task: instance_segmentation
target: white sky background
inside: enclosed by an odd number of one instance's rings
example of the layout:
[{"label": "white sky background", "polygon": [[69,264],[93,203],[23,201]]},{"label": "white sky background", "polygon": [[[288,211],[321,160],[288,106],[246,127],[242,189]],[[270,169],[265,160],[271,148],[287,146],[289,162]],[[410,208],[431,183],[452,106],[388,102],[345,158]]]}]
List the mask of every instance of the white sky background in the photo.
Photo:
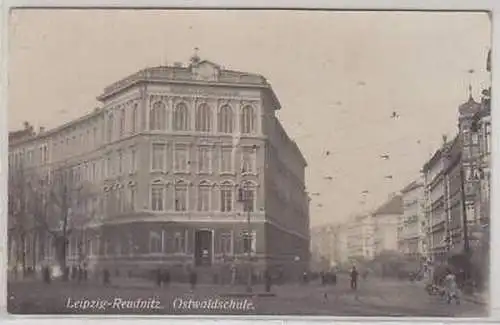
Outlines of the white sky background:
[{"label": "white sky background", "polygon": [[[489,85],[489,77],[485,70],[486,55],[491,43],[490,21],[485,13],[469,13],[262,11],[192,11],[42,10],[13,11],[10,24],[8,108],[9,130],[18,129],[26,119],[36,126],[53,127],[92,110],[98,104],[95,98],[106,86],[143,68],[178,61],[186,62],[196,46],[200,48],[200,56],[235,70],[260,73],[269,79],[283,107],[278,114],[289,135],[297,141],[309,164],[306,174],[308,191],[322,194],[312,197],[310,213],[312,225],[341,221],[364,209],[372,208],[383,202],[391,192],[399,190],[417,176],[422,165],[442,142],[441,135],[445,133],[452,137],[456,131],[458,105],[467,100],[467,83],[472,82],[474,96],[478,99],[481,88]],[[365,206],[359,204],[362,190],[370,190]],[[400,117],[397,121],[390,118],[392,111],[397,111]],[[381,160],[378,155],[388,153],[392,159]],[[393,175],[393,180],[384,179],[384,175]],[[470,69],[477,71],[471,76],[466,71]]]}]

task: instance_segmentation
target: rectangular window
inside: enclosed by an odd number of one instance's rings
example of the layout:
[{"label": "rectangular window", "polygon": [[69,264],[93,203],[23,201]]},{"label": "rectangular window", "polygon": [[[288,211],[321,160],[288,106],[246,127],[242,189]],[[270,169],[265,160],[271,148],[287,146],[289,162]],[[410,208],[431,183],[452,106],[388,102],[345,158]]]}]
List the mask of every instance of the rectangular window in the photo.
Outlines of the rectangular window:
[{"label": "rectangular window", "polygon": [[232,250],[231,252],[232,244],[231,246],[232,238],[232,234],[230,233],[222,233],[220,239],[220,249],[222,254],[227,255],[232,255]]},{"label": "rectangular window", "polygon": [[33,150],[31,149],[27,151],[26,159],[27,161],[27,165],[32,165],[34,161],[33,156]]},{"label": "rectangular window", "polygon": [[111,155],[109,155],[106,160],[106,176],[109,177],[113,177],[113,168],[112,159]]},{"label": "rectangular window", "polygon": [[89,174],[89,166],[88,162],[85,162],[83,166],[83,180],[85,180],[85,181],[90,179]]},{"label": "rectangular window", "polygon": [[252,190],[245,190],[243,196],[244,194],[244,205],[243,203],[244,208],[244,212],[254,212],[255,200],[255,192]]},{"label": "rectangular window", "polygon": [[134,133],[136,132],[137,126],[137,104],[134,104],[134,105],[131,112],[131,132]]},{"label": "rectangular window", "polygon": [[174,252],[177,253],[184,253],[185,251],[185,242],[184,237],[182,232],[176,232],[174,236]]},{"label": "rectangular window", "polygon": [[226,189],[221,189],[221,212],[228,212],[232,211],[232,189],[224,188]]},{"label": "rectangular window", "polygon": [[91,180],[93,181],[97,180],[97,165],[96,161],[93,161],[92,163]]},{"label": "rectangular window", "polygon": [[122,109],[119,113],[120,117],[119,115],[120,120],[119,125],[119,136],[122,137],[123,137],[125,130],[126,124],[125,126],[126,118],[126,114],[124,109]]},{"label": "rectangular window", "polygon": [[162,244],[161,239],[161,234],[155,231],[151,231],[150,234],[150,253],[161,253],[162,249],[161,244]]},{"label": "rectangular window", "polygon": [[255,173],[255,155],[253,150],[251,149],[244,149],[242,153],[241,173]]},{"label": "rectangular window", "polygon": [[39,156],[38,161],[43,164],[43,163],[47,162],[44,159],[44,148],[42,145],[39,149]]},{"label": "rectangular window", "polygon": [[185,146],[176,146],[175,151],[175,155],[174,170],[180,172],[186,172],[188,169],[188,156],[187,147]]},{"label": "rectangular window", "polygon": [[165,155],[166,153],[165,148],[165,144],[153,144],[152,165],[152,170],[164,170],[165,168]]},{"label": "rectangular window", "polygon": [[123,152],[124,151],[120,150],[118,152],[118,175],[122,175],[123,171]]},{"label": "rectangular window", "polygon": [[93,127],[93,143],[94,147],[97,147],[98,143],[98,138],[97,127]]},{"label": "rectangular window", "polygon": [[200,147],[198,150],[198,172],[202,173],[206,173],[210,172],[210,148],[206,147]]},{"label": "rectangular window", "polygon": [[123,188],[119,188],[116,190],[117,204],[117,211],[120,213],[124,211],[125,203],[124,191]]},{"label": "rectangular window", "polygon": [[209,211],[210,201],[210,189],[212,189],[208,186],[200,186],[199,189],[198,195],[197,210],[200,211]]},{"label": "rectangular window", "polygon": [[179,187],[175,189],[175,211],[186,211],[187,209],[187,188],[183,187]]},{"label": "rectangular window", "polygon": [[224,173],[225,172],[232,172],[232,163],[233,149],[231,148],[222,148],[221,151],[220,171],[220,172]]},{"label": "rectangular window", "polygon": [[163,211],[164,209],[164,191],[163,187],[157,186],[153,186],[151,190],[151,209],[154,211]]},{"label": "rectangular window", "polygon": [[49,161],[49,154],[48,147],[46,144],[43,148],[43,162],[46,163]]},{"label": "rectangular window", "polygon": [[137,156],[136,149],[133,147],[131,147],[130,152],[130,163],[129,170],[130,168],[130,173],[134,173],[136,171],[137,161]]},{"label": "rectangular window", "polygon": [[135,186],[132,186],[128,188],[128,196],[127,200],[128,210],[131,211],[135,211],[136,190]]}]

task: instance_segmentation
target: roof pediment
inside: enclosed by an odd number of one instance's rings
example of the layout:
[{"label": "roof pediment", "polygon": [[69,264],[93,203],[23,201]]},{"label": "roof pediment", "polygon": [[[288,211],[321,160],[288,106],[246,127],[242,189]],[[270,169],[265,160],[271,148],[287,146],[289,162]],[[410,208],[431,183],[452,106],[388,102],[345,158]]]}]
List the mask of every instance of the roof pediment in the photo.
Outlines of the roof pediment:
[{"label": "roof pediment", "polygon": [[218,80],[220,73],[220,66],[210,61],[206,60],[204,60],[191,67],[193,73],[196,80],[210,81],[214,81]]}]

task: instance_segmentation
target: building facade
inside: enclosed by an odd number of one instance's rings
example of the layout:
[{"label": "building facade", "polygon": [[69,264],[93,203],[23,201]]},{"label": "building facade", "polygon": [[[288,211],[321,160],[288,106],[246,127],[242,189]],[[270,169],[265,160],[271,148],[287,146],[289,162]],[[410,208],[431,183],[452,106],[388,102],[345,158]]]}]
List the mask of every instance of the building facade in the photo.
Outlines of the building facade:
[{"label": "building facade", "polygon": [[[203,61],[194,55],[189,65],[147,68],[109,86],[98,98],[103,106],[83,117],[51,130],[41,132],[29,138],[9,143],[10,169],[29,167],[50,178],[54,171],[64,167],[71,170],[72,185],[89,188],[87,197],[79,194],[68,205],[68,223],[79,229],[68,236],[67,260],[70,265],[85,263],[89,269],[152,270],[160,267],[183,268],[187,266],[208,267],[219,272],[251,262],[256,274],[268,268],[285,274],[302,271],[309,264],[309,199],[305,190],[305,174],[306,162],[295,142],[290,139],[274,113],[281,107],[269,83],[260,75],[226,70],[209,61]],[[54,263],[54,236],[42,231],[28,241],[40,249],[34,262]],[[10,246],[20,239],[9,235]]]},{"label": "building facade", "polygon": [[399,251],[409,256],[426,256],[427,254],[426,230],[424,207],[424,186],[422,181],[418,180],[412,182],[402,189],[401,192],[403,204],[403,210],[402,221],[400,226]]},{"label": "building facade", "polygon": [[437,150],[429,160],[423,166],[424,183],[425,209],[427,228],[427,238],[429,250],[429,256],[432,261],[442,261],[446,259],[447,248],[446,239],[448,232],[448,215],[446,207],[447,188],[444,176],[445,160],[446,147],[450,144],[443,138],[443,146]]},{"label": "building facade", "polygon": [[389,196],[391,197],[371,214],[373,229],[373,242],[372,257],[378,256],[385,251],[398,251],[398,229],[403,212],[403,205],[402,196],[399,194]]},{"label": "building facade", "polygon": [[361,214],[355,216],[342,227],[346,229],[347,259],[353,262],[371,260],[374,256],[374,223],[371,214],[367,213]]}]

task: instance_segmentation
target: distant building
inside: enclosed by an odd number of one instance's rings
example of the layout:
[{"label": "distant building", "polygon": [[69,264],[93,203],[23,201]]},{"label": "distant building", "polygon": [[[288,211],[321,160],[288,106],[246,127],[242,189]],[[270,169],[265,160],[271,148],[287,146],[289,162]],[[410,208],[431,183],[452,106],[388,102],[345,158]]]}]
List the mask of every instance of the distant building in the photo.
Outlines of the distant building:
[{"label": "distant building", "polygon": [[340,266],[347,263],[349,259],[347,248],[347,243],[346,224],[335,224],[330,225],[323,225],[311,228],[311,245],[312,249],[311,264],[313,270],[324,271],[336,266]]},{"label": "distant building", "polygon": [[368,213],[356,215],[343,226],[346,232],[347,252],[348,260],[352,261],[371,260],[374,256],[374,226],[372,216]]},{"label": "distant building", "polygon": [[432,157],[423,165],[423,170],[425,189],[424,188],[426,223],[428,225],[427,232],[427,236],[430,258],[434,261],[442,261],[446,259],[447,248],[448,218],[448,213],[446,209],[446,203],[447,187],[444,175],[446,151],[449,144],[446,138],[443,138],[443,146],[436,150]]},{"label": "distant building", "polygon": [[424,185],[422,181],[418,180],[412,182],[402,189],[401,192],[403,204],[403,212],[400,232],[399,237],[399,251],[405,255],[414,256],[426,256],[427,252],[425,211],[424,210]]},{"label": "distant building", "polygon": [[462,149],[461,136],[456,136],[449,144],[445,150],[443,175],[445,184],[445,194],[446,228],[445,245],[446,243],[446,251],[452,254],[458,254],[462,253],[464,248],[463,237],[463,184]]},{"label": "distant building", "polygon": [[401,217],[403,214],[403,202],[402,197],[399,193],[395,195],[391,195],[391,197],[371,214],[371,222],[373,226],[373,243],[372,256],[376,256],[385,251],[398,251],[398,228]]},{"label": "distant building", "polygon": [[[160,267],[183,268],[189,265],[213,268],[222,272],[234,265],[238,267],[246,263],[250,251],[256,274],[269,267],[290,276],[305,269],[309,262],[309,202],[305,187],[306,162],[296,143],[290,139],[275,114],[281,106],[270,84],[260,75],[223,69],[218,65],[194,56],[190,64],[146,68],[107,87],[99,97],[103,107],[84,116],[53,129],[36,134],[27,130],[21,131],[32,135],[20,139],[17,133],[9,136],[9,166],[13,169],[23,166],[49,178],[58,170],[67,169],[75,186],[83,184],[96,191],[91,199],[75,196],[71,203],[71,223],[81,217],[87,220],[78,226],[69,239],[67,255],[68,266],[86,263],[92,269],[108,268],[126,271],[150,270]],[[40,229],[21,238],[13,232],[9,233],[9,247],[24,245],[34,247],[28,261],[32,267],[55,261],[54,236]],[[50,231],[57,232],[61,225],[52,224]],[[14,251],[9,259],[19,258]]]}]

